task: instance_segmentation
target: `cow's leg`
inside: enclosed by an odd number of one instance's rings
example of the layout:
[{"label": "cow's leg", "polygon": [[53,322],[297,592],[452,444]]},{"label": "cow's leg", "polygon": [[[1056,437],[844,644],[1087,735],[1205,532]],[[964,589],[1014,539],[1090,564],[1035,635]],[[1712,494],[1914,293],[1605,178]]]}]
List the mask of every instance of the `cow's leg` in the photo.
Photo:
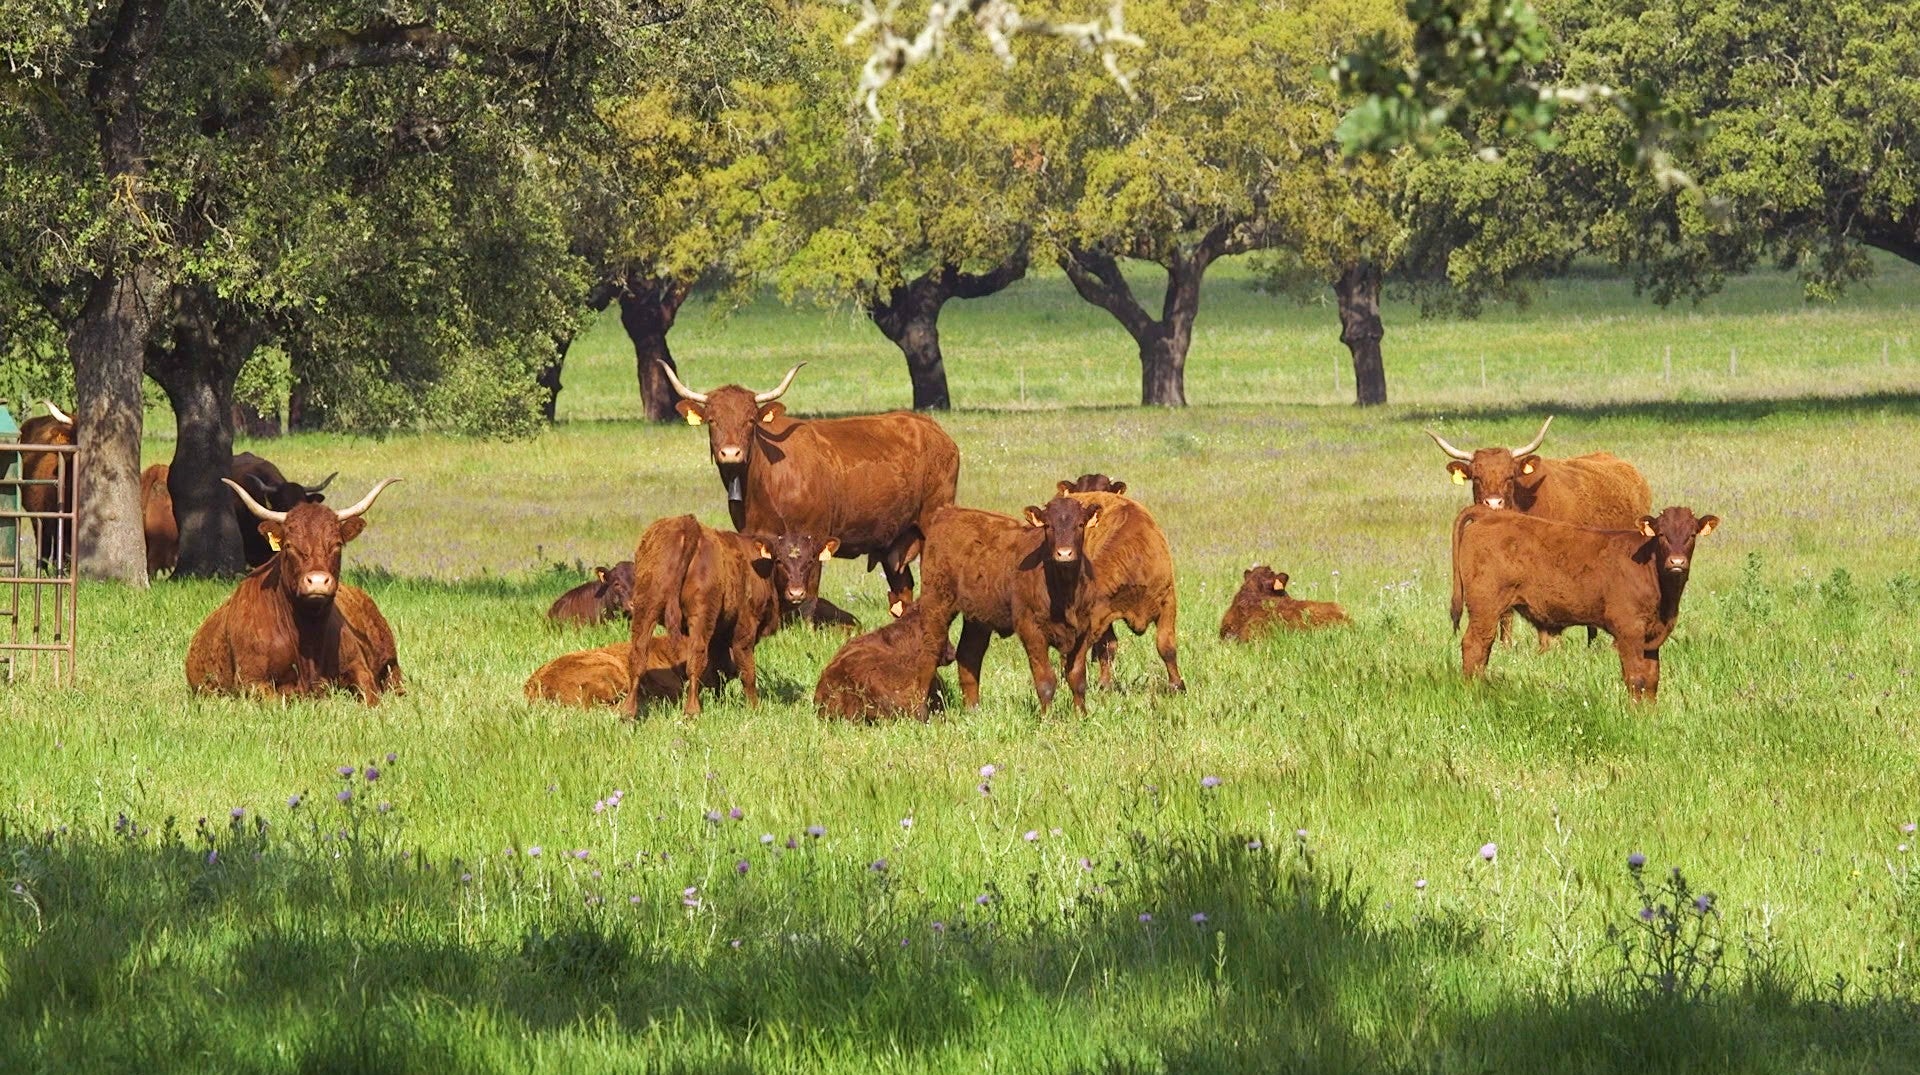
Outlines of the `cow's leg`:
[{"label": "cow's leg", "polygon": [[1092,645],[1093,657],[1098,663],[1100,671],[1099,686],[1106,691],[1115,689],[1113,669],[1116,655],[1118,642],[1115,626],[1110,624],[1105,631]]},{"label": "cow's leg", "polygon": [[1016,632],[1028,655],[1041,713],[1046,714],[1057,691],[1058,678],[1052,667],[1049,648],[1046,638],[1037,625],[1018,625]]},{"label": "cow's leg", "polygon": [[747,704],[751,707],[757,707],[758,702],[755,657],[754,636],[748,632],[741,632],[732,644],[731,655],[738,672]]},{"label": "cow's leg", "polygon": [[1170,601],[1156,621],[1157,632],[1156,643],[1158,653],[1165,665],[1171,686],[1177,691],[1185,691],[1186,686],[1179,670],[1177,655],[1176,626],[1177,615],[1175,607]]},{"label": "cow's leg", "polygon": [[1469,678],[1477,677],[1486,668],[1495,639],[1496,625],[1507,623],[1508,614],[1492,617],[1477,615],[1470,607],[1467,613],[1467,623],[1461,642],[1463,674]]},{"label": "cow's leg", "polygon": [[627,684],[625,697],[621,704],[621,715],[624,720],[637,720],[640,697],[640,683],[645,671],[647,654],[651,644],[651,637],[642,638],[636,630],[629,653]]},{"label": "cow's leg", "polygon": [[[1082,714],[1086,712],[1086,684],[1089,653],[1097,643],[1092,644],[1084,637],[1076,641],[1070,653],[1063,653],[1063,663],[1066,668],[1066,677],[1076,711]],[[1113,638],[1110,626],[1105,638]]]},{"label": "cow's leg", "polygon": [[1659,651],[1655,649],[1645,649],[1643,643],[1616,638],[1616,648],[1621,660],[1623,680],[1630,696],[1637,701],[1651,702],[1656,699],[1659,676]]},{"label": "cow's leg", "polygon": [[1536,627],[1537,633],[1537,652],[1544,652],[1552,648],[1564,630],[1560,628]]},{"label": "cow's leg", "polygon": [[991,629],[964,617],[959,641],[955,649],[957,673],[965,708],[972,708],[978,705],[980,696],[979,682],[982,663],[992,635]]},{"label": "cow's leg", "polygon": [[699,695],[702,687],[701,680],[706,674],[711,661],[710,642],[714,637],[718,618],[716,610],[701,608],[688,617],[685,623],[687,634],[683,652],[687,667],[687,694],[683,710],[687,716],[698,716],[702,710]]},{"label": "cow's leg", "polygon": [[913,598],[914,580],[909,564],[920,555],[923,538],[917,528],[910,528],[895,539],[886,550],[881,562],[889,588],[889,608],[896,617]]}]

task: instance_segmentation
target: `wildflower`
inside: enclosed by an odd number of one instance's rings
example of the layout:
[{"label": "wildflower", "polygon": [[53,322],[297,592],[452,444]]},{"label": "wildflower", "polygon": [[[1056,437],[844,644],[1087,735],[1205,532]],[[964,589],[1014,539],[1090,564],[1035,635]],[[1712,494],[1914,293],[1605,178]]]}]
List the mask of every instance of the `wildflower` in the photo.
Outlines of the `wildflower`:
[{"label": "wildflower", "polygon": [[620,789],[615,789],[608,797],[609,806],[618,806],[624,796],[624,792]]},{"label": "wildflower", "polygon": [[640,895],[630,895],[629,901],[631,905],[637,906],[642,902]]},{"label": "wildflower", "polygon": [[1916,824],[1913,822],[1908,822],[1901,825],[1901,831],[1904,833],[1911,834],[1916,831]]},{"label": "wildflower", "polygon": [[596,814],[603,813],[607,807],[605,800],[597,800],[592,807],[592,812]]},{"label": "wildflower", "polygon": [[978,905],[985,906],[991,902],[991,895],[987,893],[982,893],[976,897],[974,902]]},{"label": "wildflower", "polygon": [[1190,916],[1190,923],[1197,925],[1205,924],[1208,920],[1208,916],[1203,912],[1196,912]]},{"label": "wildflower", "polygon": [[735,868],[737,874],[744,876],[749,872],[750,866],[749,860],[741,859],[736,862]]},{"label": "wildflower", "polygon": [[806,832],[810,837],[817,839],[824,836],[826,830],[823,825],[815,824],[807,827]]},{"label": "wildflower", "polygon": [[1414,885],[1417,891],[1424,891],[1428,883],[1426,879],[1423,878],[1415,880]]},{"label": "wildflower", "polygon": [[1655,915],[1654,911],[1652,907],[1643,907],[1639,913],[1641,920],[1646,922],[1650,922],[1654,919]]},{"label": "wildflower", "polygon": [[1694,906],[1697,912],[1703,915],[1707,913],[1712,909],[1713,903],[1711,895],[1702,893],[1694,901]]},{"label": "wildflower", "polygon": [[230,812],[230,817],[235,820],[242,819],[245,815],[245,809],[242,807],[233,807]]},{"label": "wildflower", "polygon": [[460,883],[464,885],[466,884],[470,884],[472,880],[472,874],[469,872],[463,872],[460,878]]},{"label": "wildflower", "polygon": [[760,843],[764,845],[769,845],[773,843],[775,838],[771,833],[765,833],[760,838]]},{"label": "wildflower", "polygon": [[1297,840],[1304,841],[1308,839],[1309,833],[1307,829],[1303,828],[1296,829],[1295,835]]},{"label": "wildflower", "polygon": [[681,903],[688,908],[698,908],[701,902],[698,896],[698,890],[697,886],[689,886],[683,890]]},{"label": "wildflower", "polygon": [[1201,780],[1201,786],[1206,789],[1218,788],[1223,782],[1221,777],[1210,775],[1204,776]]},{"label": "wildflower", "polygon": [[1151,913],[1143,912],[1138,915],[1138,921],[1144,924],[1150,924],[1153,920]]},{"label": "wildflower", "polygon": [[526,853],[528,857],[540,857],[542,853],[542,847],[539,845],[534,845],[527,848]]},{"label": "wildflower", "polygon": [[1491,862],[1495,860],[1497,853],[1497,845],[1492,842],[1488,842],[1480,848],[1479,855],[1482,860]]},{"label": "wildflower", "polygon": [[794,836],[789,836],[785,843],[785,847],[790,850],[797,849],[797,840]]},{"label": "wildflower", "polygon": [[737,806],[730,808],[728,815],[732,820],[737,821],[743,820],[744,816],[743,810]]},{"label": "wildflower", "polygon": [[352,790],[344,788],[336,794],[336,798],[339,802],[344,804],[349,802],[352,798]]},{"label": "wildflower", "polygon": [[945,923],[937,920],[931,923],[931,928],[934,933],[944,933],[946,928]]},{"label": "wildflower", "polygon": [[902,937],[900,943],[900,947],[905,948],[909,946],[910,942],[908,938]]},{"label": "wildflower", "polygon": [[978,792],[982,795],[991,795],[991,788],[989,784],[984,782],[977,786]]},{"label": "wildflower", "polygon": [[370,765],[363,772],[364,779],[369,782],[373,782],[378,780],[380,775],[380,769]]},{"label": "wildflower", "polygon": [[1249,851],[1261,851],[1264,847],[1263,841],[1256,837],[1249,840],[1246,846]]},{"label": "wildflower", "polygon": [[731,940],[729,943],[730,948],[737,950],[741,948],[743,943],[741,939],[736,938]]},{"label": "wildflower", "polygon": [[389,751],[385,756],[385,759],[388,764],[393,764],[397,759],[397,753],[393,751]]},{"label": "wildflower", "polygon": [[872,872],[886,873],[889,867],[888,860],[884,858],[876,859],[869,868]]},{"label": "wildflower", "polygon": [[994,764],[990,764],[983,765],[979,771],[979,775],[984,779],[989,779],[997,773],[997,768]]},{"label": "wildflower", "polygon": [[590,872],[590,878],[596,880],[601,879],[603,873],[599,869],[595,869]]},{"label": "wildflower", "polygon": [[1083,857],[1078,861],[1083,871],[1092,871],[1095,867],[1094,861],[1087,857]]},{"label": "wildflower", "polygon": [[392,811],[392,804],[388,801],[381,801],[377,807],[378,812],[383,814]]},{"label": "wildflower", "polygon": [[902,817],[900,821],[900,826],[904,829],[909,829],[913,826],[914,820],[912,816]]},{"label": "wildflower", "polygon": [[547,787],[548,794],[556,793],[558,789],[557,783],[550,783]]},{"label": "wildflower", "polygon": [[1034,842],[1038,840],[1039,834],[1037,830],[1029,830],[1023,835],[1023,839],[1028,842]]},{"label": "wildflower", "polygon": [[343,765],[337,768],[338,774],[343,778],[351,778],[355,771],[355,767]]},{"label": "wildflower", "polygon": [[577,849],[572,853],[575,859],[583,861],[589,858],[589,851],[586,849]]},{"label": "wildflower", "polygon": [[1643,853],[1637,852],[1630,853],[1627,859],[1627,864],[1631,870],[1638,871],[1644,867],[1646,861],[1646,857]]},{"label": "wildflower", "polygon": [[207,854],[206,863],[210,866],[216,863],[218,855],[217,849],[210,849]]}]

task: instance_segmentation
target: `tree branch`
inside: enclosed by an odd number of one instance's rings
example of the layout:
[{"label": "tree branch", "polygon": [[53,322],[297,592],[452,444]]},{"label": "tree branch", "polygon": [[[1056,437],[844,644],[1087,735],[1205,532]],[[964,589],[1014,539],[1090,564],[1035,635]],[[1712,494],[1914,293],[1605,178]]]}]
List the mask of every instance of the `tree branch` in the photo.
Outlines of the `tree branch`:
[{"label": "tree branch", "polygon": [[1139,303],[1120,271],[1114,258],[1100,251],[1070,246],[1060,258],[1059,263],[1083,299],[1106,310],[1115,316],[1136,340],[1141,340],[1156,329],[1157,324]]},{"label": "tree branch", "polygon": [[339,70],[410,65],[439,71],[462,65],[489,75],[505,75],[543,66],[552,58],[553,48],[497,48],[486,43],[440,31],[425,23],[405,24],[378,23],[357,31],[332,33],[315,42],[277,43],[269,49],[266,58],[286,91],[296,92],[318,75]]},{"label": "tree branch", "polygon": [[952,275],[952,292],[955,297],[966,299],[984,297],[999,292],[1025,276],[1029,263],[1029,247],[1023,240],[1013,253],[1006,259],[987,272],[975,274],[955,271]]}]

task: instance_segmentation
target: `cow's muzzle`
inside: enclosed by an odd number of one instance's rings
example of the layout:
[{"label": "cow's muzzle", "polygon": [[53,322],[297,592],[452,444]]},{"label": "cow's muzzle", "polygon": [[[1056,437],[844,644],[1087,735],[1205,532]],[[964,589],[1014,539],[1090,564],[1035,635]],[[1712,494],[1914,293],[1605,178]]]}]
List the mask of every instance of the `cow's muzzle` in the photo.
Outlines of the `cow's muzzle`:
[{"label": "cow's muzzle", "polygon": [[745,462],[745,450],[737,446],[723,446],[715,449],[714,455],[717,462],[721,464],[739,464]]},{"label": "cow's muzzle", "polygon": [[1689,558],[1684,556],[1670,556],[1665,560],[1664,567],[1666,571],[1674,573],[1685,572],[1689,569],[1690,563]]},{"label": "cow's muzzle", "polygon": [[788,603],[797,605],[802,603],[807,599],[807,594],[805,588],[788,588],[785,595]]},{"label": "cow's muzzle", "polygon": [[1057,562],[1065,563],[1076,561],[1078,554],[1076,550],[1068,547],[1056,547],[1053,551],[1053,559]]},{"label": "cow's muzzle", "polygon": [[1488,497],[1483,501],[1487,507],[1498,510],[1504,508],[1505,502],[1504,497]]},{"label": "cow's muzzle", "polygon": [[327,572],[309,572],[299,577],[296,596],[303,601],[318,602],[332,599],[336,594],[338,583],[334,575]]}]

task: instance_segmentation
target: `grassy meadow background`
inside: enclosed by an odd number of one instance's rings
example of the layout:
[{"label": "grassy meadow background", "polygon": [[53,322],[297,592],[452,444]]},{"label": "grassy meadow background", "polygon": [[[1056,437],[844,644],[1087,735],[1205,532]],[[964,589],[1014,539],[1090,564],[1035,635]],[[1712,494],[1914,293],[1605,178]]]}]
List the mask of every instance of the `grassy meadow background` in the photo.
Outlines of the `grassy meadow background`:
[{"label": "grassy meadow background", "polygon": [[[341,497],[398,474],[345,559],[394,622],[409,690],[368,711],[345,696],[274,707],[186,695],[185,640],[230,584],[160,582],[149,593],[83,588],[80,687],[68,693],[25,683],[0,694],[0,1071],[1524,1071],[1895,1071],[1920,1057],[1920,887],[1907,826],[1920,819],[1919,565],[1920,271],[1886,260],[1876,281],[1835,305],[1806,306],[1790,275],[1743,277],[1706,306],[1660,312],[1606,277],[1576,276],[1474,322],[1427,322],[1388,304],[1389,407],[1358,411],[1333,311],[1257,295],[1234,264],[1211,276],[1188,370],[1188,410],[1136,409],[1138,366],[1126,336],[1055,276],[949,309],[943,321],[965,504],[1015,512],[1086,469],[1122,477],[1167,529],[1179,571],[1184,696],[1167,693],[1150,643],[1122,633],[1120,690],[1039,718],[1017,643],[994,643],[978,710],[883,727],[828,725],[811,713],[812,683],[842,636],[787,630],[761,646],[762,706],[746,709],[735,685],[694,724],[657,708],[640,723],[522,700],[521,683],[547,657],[620,638],[619,628],[557,631],[540,614],[586,567],[626,557],[647,521],[682,511],[725,522],[703,430],[639,424],[630,349],[611,315],[572,349],[557,428],[530,443],[315,435],[248,444],[303,480],[337,469]],[[1462,444],[1522,443],[1552,413],[1548,455],[1611,450],[1642,468],[1655,497],[1724,519],[1701,544],[1656,707],[1628,704],[1610,646],[1499,647],[1488,683],[1463,684],[1447,615],[1447,523],[1464,500],[1422,426]],[[904,406],[909,393],[899,356],[861,319],[761,303],[721,319],[687,308],[672,341],[689,383],[772,385],[792,361],[809,360],[786,402],[804,416]],[[1258,560],[1290,572],[1297,595],[1345,603],[1355,628],[1228,648],[1214,634],[1243,568]],[[840,560],[822,590],[873,626],[883,619],[881,579]],[[149,458],[171,454],[159,420]]]}]

